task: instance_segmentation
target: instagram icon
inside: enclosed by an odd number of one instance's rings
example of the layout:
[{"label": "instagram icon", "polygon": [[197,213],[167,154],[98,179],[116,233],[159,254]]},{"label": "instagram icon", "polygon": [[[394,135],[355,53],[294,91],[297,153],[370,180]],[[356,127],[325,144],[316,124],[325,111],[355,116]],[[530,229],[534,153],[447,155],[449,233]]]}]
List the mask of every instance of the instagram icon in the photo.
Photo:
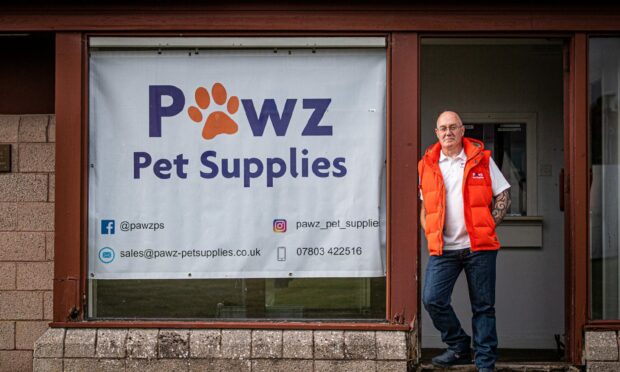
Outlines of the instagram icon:
[{"label": "instagram icon", "polygon": [[287,231],[287,221],[284,219],[274,219],[273,224],[273,231],[277,233],[283,233]]}]

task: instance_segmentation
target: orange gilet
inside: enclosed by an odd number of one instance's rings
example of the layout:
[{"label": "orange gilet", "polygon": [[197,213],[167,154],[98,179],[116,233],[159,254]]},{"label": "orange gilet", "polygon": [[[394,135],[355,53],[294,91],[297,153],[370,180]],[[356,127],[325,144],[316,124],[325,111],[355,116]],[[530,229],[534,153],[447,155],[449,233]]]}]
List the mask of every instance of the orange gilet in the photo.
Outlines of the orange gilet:
[{"label": "orange gilet", "polygon": [[[483,143],[477,140],[469,138],[463,138],[463,146],[467,159],[464,170],[462,188],[465,223],[470,240],[472,251],[495,250],[499,249],[500,245],[495,232],[495,223],[491,213],[491,208],[493,196],[489,167],[490,151],[484,149]],[[446,194],[442,174],[438,164],[441,150],[440,142],[438,142],[427,149],[425,154],[418,164],[420,184],[426,216],[425,234],[427,239],[430,255],[442,256],[443,248],[443,231],[445,219],[445,212]]]}]

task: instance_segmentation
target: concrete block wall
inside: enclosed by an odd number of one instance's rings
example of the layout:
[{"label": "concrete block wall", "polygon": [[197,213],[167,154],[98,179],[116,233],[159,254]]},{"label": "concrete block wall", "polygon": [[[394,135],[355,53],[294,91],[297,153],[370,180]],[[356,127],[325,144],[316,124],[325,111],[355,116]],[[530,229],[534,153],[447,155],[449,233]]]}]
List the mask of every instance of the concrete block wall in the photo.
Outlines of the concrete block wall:
[{"label": "concrete block wall", "polygon": [[587,371],[607,372],[608,371],[620,371],[620,352],[619,354],[620,342],[618,331],[586,331],[584,340],[585,350],[583,357],[586,363]]},{"label": "concrete block wall", "polygon": [[34,353],[34,371],[48,372],[97,370],[108,371],[244,371],[248,372],[309,371],[323,372],[342,371],[407,372],[407,362],[412,358],[409,339],[416,339],[406,332],[390,331],[249,330],[142,329],[50,329],[37,341]]},{"label": "concrete block wall", "polygon": [[47,330],[52,317],[52,304],[54,219],[55,117],[51,115],[0,115],[0,144],[12,144],[12,172],[0,174],[0,371],[32,371],[32,355],[35,341]]}]

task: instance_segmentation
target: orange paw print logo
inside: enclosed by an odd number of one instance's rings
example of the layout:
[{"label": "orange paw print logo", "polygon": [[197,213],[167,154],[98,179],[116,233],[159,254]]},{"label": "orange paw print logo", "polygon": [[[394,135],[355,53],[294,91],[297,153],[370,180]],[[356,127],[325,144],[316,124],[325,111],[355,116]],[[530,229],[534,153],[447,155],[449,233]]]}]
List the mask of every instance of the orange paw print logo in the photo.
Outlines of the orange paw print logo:
[{"label": "orange paw print logo", "polygon": [[198,107],[194,106],[190,106],[188,110],[188,114],[193,121],[199,123],[203,122],[204,117],[202,110],[206,110],[210,106],[212,97],[214,103],[220,106],[226,105],[226,112],[219,110],[210,113],[204,122],[202,133],[203,139],[212,139],[220,134],[235,134],[238,130],[238,124],[229,116],[236,113],[239,107],[239,99],[235,96],[230,97],[227,102],[227,91],[221,83],[215,83],[211,89],[211,94],[210,96],[208,90],[203,87],[197,88],[195,92],[195,100]]}]

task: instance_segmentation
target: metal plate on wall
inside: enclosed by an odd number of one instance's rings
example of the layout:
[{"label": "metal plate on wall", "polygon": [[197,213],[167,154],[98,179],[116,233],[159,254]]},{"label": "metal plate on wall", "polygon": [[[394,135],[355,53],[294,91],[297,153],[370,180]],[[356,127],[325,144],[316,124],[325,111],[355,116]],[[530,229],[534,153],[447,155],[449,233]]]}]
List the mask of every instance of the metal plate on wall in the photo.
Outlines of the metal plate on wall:
[{"label": "metal plate on wall", "polygon": [[12,151],[11,144],[0,144],[0,172],[11,172],[11,155]]}]

